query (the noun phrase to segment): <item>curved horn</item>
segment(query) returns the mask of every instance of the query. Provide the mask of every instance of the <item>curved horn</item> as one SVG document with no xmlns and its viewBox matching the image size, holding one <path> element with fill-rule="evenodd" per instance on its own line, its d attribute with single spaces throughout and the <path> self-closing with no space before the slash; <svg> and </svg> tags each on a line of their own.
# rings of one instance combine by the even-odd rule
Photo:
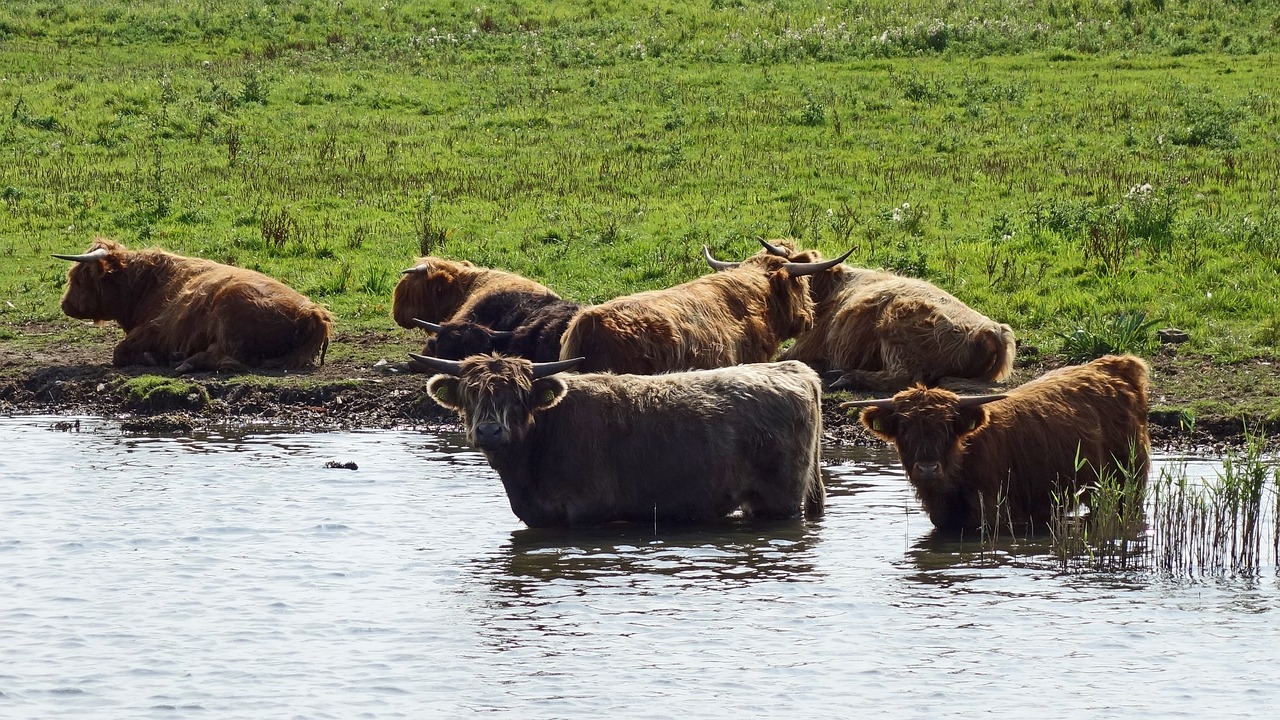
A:
<svg viewBox="0 0 1280 720">
<path fill-rule="evenodd" d="M 568 370 L 575 367 L 586 359 L 584 356 L 570 359 L 552 362 L 540 363 L 533 363 L 533 379 L 537 379 Z"/>
<path fill-rule="evenodd" d="M 839 257 L 824 261 L 808 263 L 787 263 L 784 267 L 790 275 L 797 276 L 812 275 L 827 270 L 840 264 L 852 254 L 854 248 L 852 248 Z"/>
<path fill-rule="evenodd" d="M 958 407 L 963 408 L 980 405 L 995 401 L 1002 400 L 1008 396 L 1005 394 L 989 394 L 991 395 L 971 396 L 962 396 L 958 397 Z"/>
<path fill-rule="evenodd" d="M 712 256 L 707 246 L 703 245 L 703 255 L 707 263 L 714 269 L 718 271 L 733 269 L 739 267 L 741 263 L 737 262 L 719 261 Z"/>
<path fill-rule="evenodd" d="M 772 255 L 783 257 L 790 257 L 790 254 L 783 248 L 772 244 L 761 238 L 757 238 L 759 243 Z"/>
<path fill-rule="evenodd" d="M 460 376 L 462 372 L 461 366 L 461 362 L 444 359 L 412 353 L 408 353 L 411 358 L 438 372 L 454 376 Z"/>
<path fill-rule="evenodd" d="M 853 408 L 872 407 L 883 410 L 891 410 L 893 402 L 892 398 L 883 398 L 879 399 L 873 399 L 850 401 L 839 404 L 839 409 L 844 410 Z"/>
<path fill-rule="evenodd" d="M 401 275 L 416 274 L 424 274 L 430 269 L 430 265 L 424 264 L 408 268 L 401 271 Z"/>
<path fill-rule="evenodd" d="M 90 262 L 105 258 L 109 254 L 106 248 L 100 247 L 88 253 L 78 255 L 52 254 L 54 258 L 77 262 Z"/>
<path fill-rule="evenodd" d="M 438 333 L 443 332 L 443 326 L 423 320 L 415 317 L 411 319 L 415 325 L 431 332 Z"/>
<path fill-rule="evenodd" d="M 489 330 L 488 333 L 494 339 L 498 339 L 507 340 L 513 338 L 515 334 L 515 331 L 511 331 Z"/>
</svg>

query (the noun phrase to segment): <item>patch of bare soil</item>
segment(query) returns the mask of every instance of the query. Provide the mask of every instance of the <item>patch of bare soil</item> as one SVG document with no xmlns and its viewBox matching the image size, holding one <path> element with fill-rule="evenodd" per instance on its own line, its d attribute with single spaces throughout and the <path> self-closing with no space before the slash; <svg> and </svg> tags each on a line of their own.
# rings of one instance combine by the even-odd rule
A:
<svg viewBox="0 0 1280 720">
<path fill-rule="evenodd" d="M 456 418 L 425 396 L 426 375 L 405 372 L 406 351 L 421 348 L 417 337 L 399 333 L 340 334 L 333 345 L 344 349 L 318 368 L 292 372 L 267 372 L 244 375 L 205 373 L 177 375 L 171 369 L 144 367 L 113 368 L 109 362 L 116 335 L 104 332 L 72 338 L 51 329 L 43 341 L 40 327 L 24 327 L 22 341 L 0 341 L 0 413 L 112 416 L 121 418 L 126 427 L 140 431 L 184 432 L 203 427 L 268 422 L 273 425 L 318 430 L 420 426 L 456 428 Z M 1190 446 L 1205 448 L 1242 443 L 1245 426 L 1274 437 L 1280 413 L 1280 375 L 1265 359 L 1220 366 L 1193 354 L 1181 358 L 1170 348 L 1148 360 L 1152 369 L 1150 425 L 1153 443 L 1161 447 Z M 830 394 L 822 408 L 828 441 L 855 444 L 878 444 L 855 420 L 838 409 L 838 403 L 853 396 L 843 392 Z M 1021 358 L 1009 385 L 1019 384 L 1063 363 L 1052 357 Z M 155 392 L 140 398 L 136 385 L 143 376 L 168 378 L 193 384 L 191 390 L 179 392 Z"/>
</svg>

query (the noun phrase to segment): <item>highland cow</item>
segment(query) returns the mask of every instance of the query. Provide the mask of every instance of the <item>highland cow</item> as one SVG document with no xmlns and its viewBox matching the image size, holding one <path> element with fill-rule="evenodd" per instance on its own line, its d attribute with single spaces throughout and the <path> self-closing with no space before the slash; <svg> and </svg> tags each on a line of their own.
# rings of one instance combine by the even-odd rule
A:
<svg viewBox="0 0 1280 720">
<path fill-rule="evenodd" d="M 67 316 L 98 321 L 115 320 L 126 333 L 114 349 L 112 361 L 115 366 L 140 365 L 164 366 L 177 361 L 177 372 L 204 370 L 242 370 L 246 368 L 295 368 L 324 360 L 333 321 L 327 310 L 280 282 L 258 272 L 154 249 L 131 251 L 116 241 L 100 238 L 82 255 L 53 255 L 74 262 L 60 307 Z"/>
</svg>

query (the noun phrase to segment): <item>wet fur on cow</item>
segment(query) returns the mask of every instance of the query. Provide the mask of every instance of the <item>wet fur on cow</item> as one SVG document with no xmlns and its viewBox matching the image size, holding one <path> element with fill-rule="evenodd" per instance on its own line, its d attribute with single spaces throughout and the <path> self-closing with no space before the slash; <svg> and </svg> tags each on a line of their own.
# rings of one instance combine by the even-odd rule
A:
<svg viewBox="0 0 1280 720">
<path fill-rule="evenodd" d="M 800 335 L 781 357 L 806 362 L 834 381 L 831 388 L 895 391 L 916 383 L 935 384 L 951 378 L 985 381 L 1001 381 L 1010 374 L 1016 351 L 1014 333 L 1008 325 L 993 321 L 927 281 L 843 265 L 813 277 L 810 285 L 815 307 L 814 327 Z M 813 250 L 793 255 L 794 260 L 806 262 L 821 260 L 821 254 Z"/>
<path fill-rule="evenodd" d="M 453 261 L 429 256 L 419 258 L 414 266 L 404 271 L 393 293 L 393 320 L 402 327 L 415 328 L 414 318 L 436 323 L 459 321 L 476 322 L 495 330 L 511 330 L 518 326 L 528 312 L 537 306 L 560 299 L 555 293 L 537 282 L 506 271 L 478 267 L 467 261 Z"/>
<path fill-rule="evenodd" d="M 809 296 L 809 277 L 791 275 L 784 267 L 786 259 L 757 254 L 732 270 L 713 273 L 668 289 L 640 292 L 585 309 L 573 319 L 562 340 L 561 358 L 586 357 L 582 370 L 648 374 L 764 362 L 772 360 L 781 342 L 807 330 L 813 324 L 813 303 Z"/>
<path fill-rule="evenodd" d="M 800 363 L 746 365 L 718 370 L 651 376 L 600 374 L 564 374 L 534 379 L 534 365 L 525 359 L 475 355 L 460 362 L 460 376 L 436 375 L 427 384 L 436 402 L 461 414 L 470 443 L 481 449 L 502 480 L 513 512 L 530 527 L 590 526 L 616 520 L 674 523 L 714 520 L 741 509 L 745 515 L 770 519 L 821 515 L 825 496 L 820 470 L 820 380 L 811 369 Z"/>
<path fill-rule="evenodd" d="M 116 321 L 126 334 L 113 351 L 113 365 L 166 365 L 176 360 L 178 372 L 202 370 L 241 370 L 247 368 L 297 368 L 324 359 L 332 326 L 331 313 L 282 283 L 258 272 L 154 249 L 130 251 L 114 240 L 96 238 L 88 253 L 102 250 L 105 256 L 76 262 L 69 272 L 67 289 L 61 301 L 62 312 L 73 318 Z"/>
<path fill-rule="evenodd" d="M 965 399 L 947 390 L 916 387 L 897 394 L 862 410 L 861 421 L 872 433 L 895 445 L 909 480 L 933 524 L 944 532 L 1028 525 L 1041 530 L 1053 517 L 1055 492 L 1063 500 L 1079 494 L 1080 502 L 1089 505 L 1089 488 L 1104 473 L 1145 483 L 1149 460 L 1147 366 L 1139 357 L 1107 356 L 1087 364 L 1057 369 L 1007 392 L 1001 399 L 965 406 Z"/>
</svg>

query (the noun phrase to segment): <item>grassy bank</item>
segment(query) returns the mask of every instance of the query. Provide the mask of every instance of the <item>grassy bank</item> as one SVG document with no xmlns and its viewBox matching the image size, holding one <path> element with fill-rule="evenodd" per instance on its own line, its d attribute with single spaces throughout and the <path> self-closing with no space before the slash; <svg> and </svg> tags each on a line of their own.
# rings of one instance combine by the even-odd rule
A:
<svg viewBox="0 0 1280 720">
<path fill-rule="evenodd" d="M 854 246 L 854 261 L 931 279 L 1049 352 L 1077 330 L 1104 335 L 1120 316 L 1189 330 L 1191 349 L 1222 361 L 1276 356 L 1280 335 L 1280 203 L 1280 112 L 1276 95 L 1280 2 L 993 2 L 841 3 L 735 1 L 610 3 L 240 2 L 17 1 L 0 7 L 0 342 L 41 343 L 22 328 L 64 322 L 57 307 L 67 267 L 48 253 L 82 251 L 95 233 L 261 269 L 329 304 L 349 332 L 390 331 L 389 296 L 401 268 L 424 251 L 517 270 L 584 302 L 676 283 L 706 272 L 697 252 L 704 242 L 727 258 L 755 251 L 754 237 L 791 235 L 831 253 Z M 1146 331 L 1135 350 L 1155 349 Z"/>
</svg>

